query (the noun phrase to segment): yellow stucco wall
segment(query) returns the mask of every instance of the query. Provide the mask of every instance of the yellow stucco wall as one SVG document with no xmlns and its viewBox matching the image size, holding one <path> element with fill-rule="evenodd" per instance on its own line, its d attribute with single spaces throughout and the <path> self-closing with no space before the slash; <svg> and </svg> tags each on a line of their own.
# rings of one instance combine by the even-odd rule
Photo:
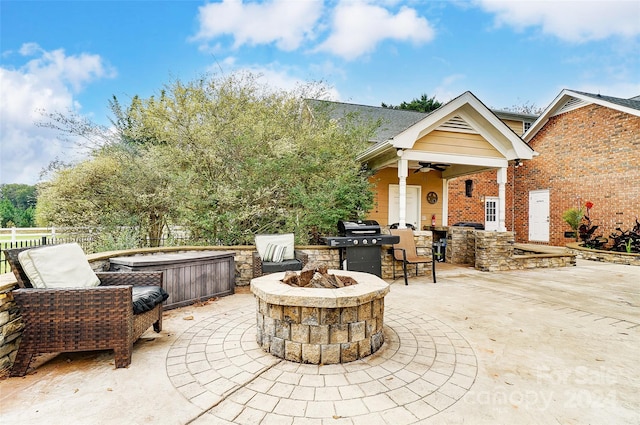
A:
<svg viewBox="0 0 640 425">
<path fill-rule="evenodd" d="M 431 226 L 431 218 L 432 214 L 436 214 L 436 226 L 442 225 L 442 182 L 441 173 L 437 171 L 431 171 L 427 173 L 419 172 L 415 173 L 411 169 L 407 181 L 407 185 L 415 185 L 421 187 L 421 219 L 419 225 L 420 230 L 425 226 Z M 375 194 L 374 207 L 369 213 L 367 218 L 378 221 L 380 225 L 385 226 L 389 225 L 388 220 L 389 185 L 393 184 L 397 185 L 399 181 L 397 173 L 397 168 L 386 168 L 379 171 L 369 179 L 375 184 L 377 189 Z M 438 194 L 438 200 L 436 204 L 429 204 L 426 199 L 426 194 L 432 191 Z"/>
</svg>

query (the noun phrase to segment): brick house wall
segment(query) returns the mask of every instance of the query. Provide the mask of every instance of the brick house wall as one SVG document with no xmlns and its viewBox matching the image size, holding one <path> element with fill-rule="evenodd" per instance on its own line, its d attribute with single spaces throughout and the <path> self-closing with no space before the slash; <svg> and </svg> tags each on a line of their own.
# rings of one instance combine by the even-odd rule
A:
<svg viewBox="0 0 640 425">
<path fill-rule="evenodd" d="M 564 245 L 572 240 L 564 237 L 564 232 L 571 230 L 561 217 L 564 210 L 591 201 L 594 205 L 590 213 L 592 224 L 600 226 L 595 234 L 607 237 L 618 227 L 627 230 L 633 226 L 635 216 L 640 215 L 640 118 L 614 109 L 592 104 L 552 117 L 529 143 L 540 155 L 516 170 L 516 204 L 527 205 L 529 190 L 550 189 L 550 245 Z M 528 235 L 528 208 L 516 212 L 516 231 L 520 237 Z"/>
<path fill-rule="evenodd" d="M 627 230 L 632 227 L 636 216 L 640 216 L 640 118 L 620 111 L 595 104 L 586 106 L 551 117 L 530 142 L 530 146 L 541 155 L 516 168 L 509 166 L 506 190 L 506 228 L 514 231 L 516 242 L 528 242 L 529 191 L 549 189 L 550 213 L 550 245 L 562 246 L 574 240 L 564 237 L 564 232 L 571 230 L 561 217 L 566 209 L 577 206 L 589 201 L 594 204 L 591 213 L 592 224 L 600 226 L 595 234 L 607 237 L 618 227 Z M 483 205 L 480 201 L 480 196 L 498 196 L 495 170 L 452 180 L 449 184 L 449 225 L 459 221 L 478 221 L 484 223 Z M 465 198 L 464 187 L 466 178 L 474 181 L 474 198 Z"/>
<path fill-rule="evenodd" d="M 494 170 L 485 172 L 463 177 L 452 179 L 449 183 L 448 187 L 449 193 L 448 216 L 448 220 L 449 226 L 458 222 L 470 222 L 485 223 L 484 197 L 498 197 L 498 191 L 497 174 Z M 512 230 L 512 225 L 513 221 L 510 213 L 513 203 L 513 167 L 509 166 L 507 174 L 507 182 L 505 186 L 506 196 L 506 203 L 507 213 L 505 217 L 505 223 L 508 230 Z M 471 197 L 467 197 L 465 191 L 466 180 L 471 180 L 473 189 Z"/>
</svg>

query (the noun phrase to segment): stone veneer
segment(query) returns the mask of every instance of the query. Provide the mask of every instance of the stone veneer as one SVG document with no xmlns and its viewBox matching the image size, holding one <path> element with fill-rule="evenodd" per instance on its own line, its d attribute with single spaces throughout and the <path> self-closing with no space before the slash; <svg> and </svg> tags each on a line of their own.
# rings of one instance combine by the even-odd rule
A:
<svg viewBox="0 0 640 425">
<path fill-rule="evenodd" d="M 458 227 L 450 227 L 448 232 L 447 249 L 447 262 L 455 264 L 472 264 L 479 271 L 500 271 L 517 270 L 537 268 L 576 266 L 576 255 L 570 252 L 564 253 L 549 253 L 518 250 L 514 248 L 515 242 L 514 232 L 501 232 L 476 230 L 472 228 Z"/>
<path fill-rule="evenodd" d="M 14 301 L 10 290 L 0 291 L 0 377 L 7 376 L 16 356 L 18 346 L 22 332 L 23 326 L 22 318 Z"/>
<path fill-rule="evenodd" d="M 283 359 L 299 363 L 320 364 L 333 364 L 350 362 L 371 355 L 383 345 L 384 297 L 389 291 L 390 286 L 380 278 L 370 274 L 340 270 L 329 270 L 330 274 L 349 276 L 360 283 L 338 289 L 291 287 L 279 281 L 284 277 L 284 273 L 275 273 L 251 280 L 251 289 L 256 298 L 257 324 L 256 340 L 263 350 Z"/>
<path fill-rule="evenodd" d="M 566 246 L 574 255 L 581 259 L 595 261 L 599 261 L 617 264 L 640 266 L 640 254 L 634 253 L 619 252 L 613 251 L 597 250 L 586 248 L 580 243 L 571 243 Z"/>
</svg>

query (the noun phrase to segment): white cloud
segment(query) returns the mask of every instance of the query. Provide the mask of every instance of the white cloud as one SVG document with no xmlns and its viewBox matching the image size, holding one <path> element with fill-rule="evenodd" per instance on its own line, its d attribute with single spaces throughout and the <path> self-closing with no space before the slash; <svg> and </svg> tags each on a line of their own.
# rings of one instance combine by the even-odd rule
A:
<svg viewBox="0 0 640 425">
<path fill-rule="evenodd" d="M 209 3 L 199 8 L 200 29 L 195 39 L 206 41 L 224 35 L 231 35 L 234 39 L 234 47 L 237 48 L 245 44 L 253 45 L 275 43 L 279 49 L 289 51 L 297 49 L 303 41 L 313 38 L 313 29 L 316 22 L 321 16 L 323 4 L 321 0 L 292 1 L 288 0 L 273 0 L 262 3 L 245 3 L 240 0 L 223 0 L 222 3 Z"/>
<path fill-rule="evenodd" d="M 325 81 L 314 81 L 306 80 L 293 75 L 299 71 L 293 68 L 288 68 L 277 63 L 273 63 L 266 65 L 255 65 L 237 69 L 238 72 L 247 71 L 254 75 L 259 76 L 258 81 L 268 88 L 278 90 L 284 90 L 289 92 L 293 92 L 305 97 L 314 97 L 318 96 L 327 100 L 340 100 L 340 94 L 336 88 L 328 86 Z"/>
<path fill-rule="evenodd" d="M 464 81 L 467 77 L 463 74 L 454 74 L 443 77 L 439 84 L 433 89 L 433 96 L 442 103 L 445 103 L 460 95 L 466 90 L 464 87 Z"/>
<path fill-rule="evenodd" d="M 518 1 L 493 0 L 476 0 L 483 9 L 496 15 L 495 22 L 497 26 L 508 25 L 520 31 L 528 27 L 539 27 L 544 34 L 552 35 L 569 42 L 583 42 L 604 39 L 611 36 L 634 37 L 640 35 L 640 2 L 633 0 L 596 1 L 556 0 Z"/>
<path fill-rule="evenodd" d="M 415 10 L 404 6 L 395 15 L 382 7 L 362 1 L 343 1 L 335 7 L 332 24 L 332 34 L 316 49 L 320 51 L 326 51 L 346 59 L 351 60 L 374 50 L 378 43 L 386 39 L 409 41 L 419 44 L 432 40 L 435 34 L 434 30 L 426 19 L 418 16 Z"/>
<path fill-rule="evenodd" d="M 69 160 L 68 148 L 50 130 L 36 126 L 35 123 L 42 120 L 41 111 L 54 112 L 78 111 L 81 105 L 73 98 L 84 86 L 98 79 L 114 77 L 115 73 L 98 55 L 85 54 L 67 56 L 63 49 L 46 51 L 34 43 L 25 43 L 19 51 L 22 56 L 35 57 L 19 68 L 0 67 L 0 86 L 2 90 L 0 101 L 0 182 L 5 183 L 18 182 L 32 184 L 36 182 L 40 171 L 51 161 L 58 158 Z"/>
</svg>

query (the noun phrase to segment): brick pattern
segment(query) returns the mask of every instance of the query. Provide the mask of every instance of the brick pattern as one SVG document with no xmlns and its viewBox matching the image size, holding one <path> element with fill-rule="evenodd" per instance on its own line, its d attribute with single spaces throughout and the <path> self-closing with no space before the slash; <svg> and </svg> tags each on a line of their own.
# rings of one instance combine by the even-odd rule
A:
<svg viewBox="0 0 640 425">
<path fill-rule="evenodd" d="M 550 245 L 563 246 L 573 240 L 564 237 L 564 232 L 571 230 L 562 219 L 563 211 L 589 201 L 595 203 L 591 213 L 592 224 L 600 226 L 595 234 L 607 237 L 618 227 L 628 230 L 633 226 L 634 218 L 640 214 L 640 121 L 638 117 L 598 105 L 590 105 L 552 117 L 529 143 L 540 155 L 516 168 L 509 166 L 506 187 L 506 228 L 514 231 L 516 242 L 528 242 L 529 191 L 550 190 Z M 481 196 L 498 196 L 495 170 L 451 180 L 449 184 L 449 224 L 459 221 L 484 222 L 484 207 L 481 201 Z M 474 181 L 473 198 L 466 198 L 464 191 L 464 181 L 470 178 Z"/>
<path fill-rule="evenodd" d="M 469 391 L 476 381 L 478 370 L 476 355 L 466 340 L 453 329 L 422 311 L 387 307 L 385 318 L 385 343 L 378 352 L 365 360 L 338 364 L 306 364 L 281 360 L 257 347 L 255 337 L 255 309 L 253 301 L 246 298 L 229 309 L 219 309 L 196 322 L 173 342 L 167 354 L 166 370 L 170 381 L 181 395 L 203 413 L 200 418 L 206 422 L 231 424 L 266 423 L 285 424 L 314 424 L 329 423 L 406 425 L 420 423 L 453 405 Z M 314 346 L 309 351 L 319 352 Z"/>
<path fill-rule="evenodd" d="M 561 217 L 563 211 L 588 201 L 595 203 L 591 213 L 592 224 L 600 226 L 596 233 L 608 237 L 618 226 L 626 230 L 632 227 L 634 217 L 640 214 L 640 118 L 598 105 L 590 105 L 551 118 L 530 144 L 541 155 L 517 169 L 516 205 L 528 205 L 528 194 L 530 190 L 550 189 L 550 244 L 555 245 L 564 245 L 572 240 L 564 238 L 564 232 L 571 230 Z M 515 211 L 515 227 L 521 241 L 528 237 L 528 207 L 521 211 Z"/>
<path fill-rule="evenodd" d="M 483 197 L 488 196 L 498 196 L 498 192 L 497 175 L 495 170 L 449 180 L 448 189 L 449 196 L 448 213 L 448 224 L 452 225 L 459 222 L 468 222 L 485 223 L 484 202 Z M 511 204 L 511 195 L 513 192 L 512 178 L 509 174 L 506 186 L 507 200 L 506 204 L 508 208 Z M 468 198 L 465 193 L 465 180 L 471 180 L 473 185 L 472 196 Z"/>
<path fill-rule="evenodd" d="M 370 355 L 378 350 L 384 342 L 383 330 L 384 314 L 384 296 L 372 300 L 353 307 L 333 308 L 286 306 L 268 303 L 256 296 L 256 340 L 263 350 L 277 357 L 298 363 L 317 364 L 334 364 L 351 362 Z"/>
</svg>

